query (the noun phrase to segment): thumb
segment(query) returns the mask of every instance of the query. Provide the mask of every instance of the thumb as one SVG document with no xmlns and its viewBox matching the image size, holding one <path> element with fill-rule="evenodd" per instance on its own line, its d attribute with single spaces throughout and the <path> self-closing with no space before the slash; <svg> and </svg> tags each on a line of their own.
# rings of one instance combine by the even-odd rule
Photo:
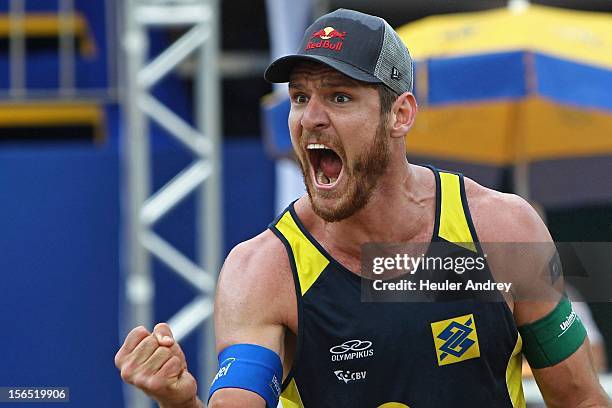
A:
<svg viewBox="0 0 612 408">
<path fill-rule="evenodd" d="M 170 326 L 166 323 L 158 323 L 154 328 L 153 333 L 156 337 L 158 342 L 161 346 L 171 347 L 175 342 Z"/>
</svg>

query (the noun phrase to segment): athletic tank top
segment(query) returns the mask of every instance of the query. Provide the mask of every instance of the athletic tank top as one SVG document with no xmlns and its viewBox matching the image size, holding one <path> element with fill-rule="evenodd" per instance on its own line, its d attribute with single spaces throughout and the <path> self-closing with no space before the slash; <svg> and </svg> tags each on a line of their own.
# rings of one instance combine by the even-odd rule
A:
<svg viewBox="0 0 612 408">
<path fill-rule="evenodd" d="M 297 297 L 298 317 L 297 345 L 291 370 L 283 383 L 281 399 L 284 408 L 359 407 L 370 408 L 525 407 L 521 380 L 521 341 L 510 310 L 497 291 L 500 301 L 484 301 L 464 296 L 432 302 L 362 302 L 361 278 L 341 265 L 315 240 L 302 224 L 292 204 L 269 226 L 286 248 L 294 278 Z M 432 241 L 449 247 L 451 254 L 461 242 L 461 248 L 477 254 L 481 251 L 468 208 L 462 175 L 432 168 L 436 181 L 436 216 Z M 493 279 L 487 266 L 483 277 Z"/>
</svg>

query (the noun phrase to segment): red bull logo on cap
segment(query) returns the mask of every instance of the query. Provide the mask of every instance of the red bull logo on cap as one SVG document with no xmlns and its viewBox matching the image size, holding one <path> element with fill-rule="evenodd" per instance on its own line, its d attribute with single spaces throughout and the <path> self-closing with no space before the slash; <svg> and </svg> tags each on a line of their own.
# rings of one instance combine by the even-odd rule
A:
<svg viewBox="0 0 612 408">
<path fill-rule="evenodd" d="M 309 50 L 319 48 L 323 48 L 332 50 L 336 51 L 340 51 L 342 47 L 346 32 L 341 32 L 332 27 L 326 27 L 322 29 L 317 31 L 312 34 L 312 38 L 320 38 L 322 41 L 317 42 L 311 41 L 308 42 L 304 50 Z M 329 41 L 331 39 L 338 39 L 339 41 L 335 42 Z"/>
<path fill-rule="evenodd" d="M 346 32 L 340 32 L 335 29 L 332 27 L 327 27 L 323 29 L 316 32 L 312 34 L 312 37 L 320 37 L 320 38 L 325 40 L 333 38 L 339 38 L 344 39 L 346 34 Z"/>
</svg>

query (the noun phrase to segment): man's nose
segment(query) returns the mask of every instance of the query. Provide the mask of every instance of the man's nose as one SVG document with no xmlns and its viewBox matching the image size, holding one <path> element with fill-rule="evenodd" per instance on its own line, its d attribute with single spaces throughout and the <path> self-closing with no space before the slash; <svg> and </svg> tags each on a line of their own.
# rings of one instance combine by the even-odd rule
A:
<svg viewBox="0 0 612 408">
<path fill-rule="evenodd" d="M 326 128 L 329 124 L 329 118 L 324 105 L 322 101 L 319 98 L 313 97 L 308 101 L 308 104 L 303 112 L 303 115 L 301 120 L 301 124 L 304 129 L 311 130 L 320 130 Z"/>
</svg>

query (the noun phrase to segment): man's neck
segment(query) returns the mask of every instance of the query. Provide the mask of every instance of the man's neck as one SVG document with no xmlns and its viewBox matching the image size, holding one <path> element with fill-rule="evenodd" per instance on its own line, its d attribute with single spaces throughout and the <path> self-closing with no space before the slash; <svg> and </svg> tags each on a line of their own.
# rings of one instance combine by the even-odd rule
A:
<svg viewBox="0 0 612 408">
<path fill-rule="evenodd" d="M 359 255 L 363 244 L 373 242 L 405 242 L 429 240 L 433 226 L 433 218 L 435 214 L 435 186 L 435 181 L 433 173 L 426 169 L 416 166 L 408 165 L 390 177 L 383 177 L 366 206 L 352 216 L 339 222 L 329 223 L 319 220 L 324 237 L 338 250 L 346 254 Z"/>
</svg>

